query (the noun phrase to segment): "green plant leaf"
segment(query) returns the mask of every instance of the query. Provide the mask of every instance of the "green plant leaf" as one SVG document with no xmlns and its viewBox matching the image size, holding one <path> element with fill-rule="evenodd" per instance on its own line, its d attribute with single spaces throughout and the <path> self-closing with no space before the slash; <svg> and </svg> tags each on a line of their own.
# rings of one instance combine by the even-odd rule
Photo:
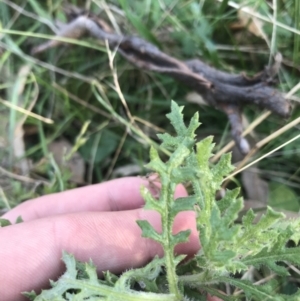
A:
<svg viewBox="0 0 300 301">
<path fill-rule="evenodd" d="M 180 243 L 182 243 L 187 242 L 190 234 L 191 234 L 191 230 L 185 230 L 187 231 L 182 231 L 176 234 L 172 237 L 172 242 L 174 246 Z"/>
<path fill-rule="evenodd" d="M 269 188 L 268 205 L 274 208 L 282 209 L 297 212 L 299 212 L 300 207 L 299 204 L 299 197 L 292 189 L 287 186 L 273 182 L 269 183 Z"/>
<path fill-rule="evenodd" d="M 145 201 L 145 204 L 144 209 L 150 209 L 154 210 L 159 211 L 163 210 L 162 205 L 158 200 L 154 198 L 146 187 L 142 186 L 140 192 L 141 190 L 141 194 Z"/>
<path fill-rule="evenodd" d="M 158 233 L 156 231 L 151 225 L 148 221 L 144 220 L 138 220 L 137 223 L 140 227 L 142 230 L 142 237 L 149 238 L 150 238 L 158 242 L 162 243 L 162 236 Z"/>
<path fill-rule="evenodd" d="M 51 282 L 52 288 L 44 291 L 33 300 L 38 301 L 56 301 L 75 300 L 79 301 L 88 300 L 133 300 L 131 301 L 146 300 L 153 301 L 157 300 L 174 301 L 174 296 L 170 294 L 162 294 L 131 290 L 128 285 L 130 281 L 131 274 L 124 274 L 123 279 L 122 277 L 116 282 L 115 287 L 110 286 L 96 278 L 97 274 L 95 266 L 91 262 L 85 264 L 85 271 L 88 278 L 80 279 L 77 278 L 78 273 L 76 260 L 73 256 L 63 252 L 63 260 L 66 265 L 66 272 L 55 282 Z M 149 269 L 152 269 L 156 262 L 149 266 L 149 265 L 145 268 L 149 273 Z M 136 272 L 141 274 L 141 272 Z"/>
<path fill-rule="evenodd" d="M 240 192 L 240 189 L 238 188 L 231 190 L 226 190 L 225 196 L 220 200 L 217 203 L 218 206 L 221 213 L 221 214 L 232 204 L 232 200 L 236 199 L 238 196 Z"/>
<path fill-rule="evenodd" d="M 197 157 L 199 170 L 203 173 L 207 173 L 209 170 L 209 160 L 212 155 L 212 150 L 214 146 L 213 142 L 212 144 L 213 137 L 211 136 L 208 137 L 202 140 L 196 144 L 197 150 Z"/>
<path fill-rule="evenodd" d="M 175 217 L 179 212 L 186 211 L 192 211 L 194 208 L 195 203 L 196 205 L 196 199 L 194 196 L 191 196 L 187 197 L 177 198 L 171 210 L 171 215 Z"/>
<path fill-rule="evenodd" d="M 249 266 L 252 265 L 258 267 L 261 265 L 264 265 L 268 267 L 276 273 L 283 276 L 288 276 L 289 274 L 286 268 L 282 266 L 278 266 L 275 262 L 286 261 L 295 265 L 300 266 L 300 247 L 288 248 L 284 247 L 278 250 L 278 249 L 274 247 L 274 250 L 270 250 L 266 247 L 261 251 L 257 254 L 253 256 L 249 255 L 242 260 L 243 263 Z"/>
<path fill-rule="evenodd" d="M 211 293 L 226 301 L 236 300 L 245 297 L 250 300 L 273 300 L 278 301 L 299 300 L 300 295 L 299 291 L 289 296 L 276 293 L 276 282 L 270 281 L 263 285 L 257 285 L 237 277 L 236 273 L 246 272 L 251 266 L 259 269 L 263 266 L 280 276 L 285 277 L 289 275 L 286 263 L 300 266 L 300 247 L 286 247 L 290 239 L 298 243 L 300 239 L 300 220 L 285 221 L 283 214 L 268 208 L 265 214 L 256 222 L 256 214 L 250 209 L 243 217 L 241 223 L 236 223 L 237 217 L 243 206 L 243 200 L 239 197 L 240 189 L 227 190 L 224 197 L 218 202 L 215 197 L 224 179 L 232 170 L 230 154 L 223 155 L 217 164 L 213 165 L 209 162 L 214 147 L 212 136 L 196 143 L 195 132 L 199 125 L 197 113 L 186 127 L 182 114 L 183 108 L 172 102 L 171 113 L 167 115 L 176 132 L 174 136 L 165 133 L 157 136 L 162 140 L 162 145 L 170 150 L 171 154 L 165 162 L 153 146 L 150 150 L 150 161 L 146 166 L 158 174 L 160 181 L 159 195 L 154 197 L 146 186 L 141 187 L 141 194 L 145 200 L 145 210 L 156 210 L 161 216 L 161 230 L 159 234 L 147 220 L 140 220 L 136 222 L 142 230 L 142 236 L 153 240 L 161 244 L 165 255 L 161 258 L 157 257 L 143 268 L 128 270 L 118 277 L 106 272 L 103 280 L 98 280 L 95 266 L 91 263 L 84 264 L 76 262 L 73 256 L 64 254 L 63 258 L 67 267 L 66 273 L 56 282 L 51 282 L 52 288 L 35 297 L 34 300 L 103 300 L 169 300 L 179 301 L 194 298 L 205 301 L 204 297 L 195 297 L 196 290 Z M 176 246 L 189 240 L 191 230 L 180 231 L 174 234 L 174 221 L 179 212 L 194 210 L 196 214 L 196 222 L 201 248 L 194 258 L 181 266 L 180 264 L 186 255 L 176 255 L 174 251 Z M 223 296 L 215 287 L 220 283 L 228 284 L 244 291 L 240 296 Z M 174 199 L 176 187 L 179 183 L 191 183 L 191 190 L 188 196 Z M 133 290 L 137 285 L 140 290 Z"/>
<path fill-rule="evenodd" d="M 101 162 L 115 151 L 118 145 L 119 139 L 117 135 L 110 131 L 105 129 L 101 133 L 100 140 L 99 138 L 98 140 L 96 135 L 92 135 L 79 150 L 81 154 L 86 162 L 90 162 L 89 161 L 93 152 L 95 148 L 96 150 L 94 157 L 94 163 L 99 163 Z"/>
<path fill-rule="evenodd" d="M 9 226 L 12 225 L 10 221 L 6 219 L 0 218 L 0 228 L 3 227 Z"/>
<path fill-rule="evenodd" d="M 241 289 L 245 292 L 246 297 L 250 299 L 255 296 L 258 300 L 281 301 L 294 301 L 299 300 L 300 295 L 300 291 L 299 291 L 295 294 L 291 296 L 289 295 L 284 295 L 276 293 L 276 288 L 277 284 L 275 281 L 271 281 L 270 280 L 268 284 L 260 285 L 254 285 L 249 281 L 243 280 L 227 277 L 222 277 L 219 279 L 223 282 L 225 282 L 235 286 Z"/>
<path fill-rule="evenodd" d="M 215 185 L 219 185 L 219 187 L 218 186 L 214 189 L 217 189 L 220 187 L 224 177 L 230 173 L 234 168 L 231 164 L 231 154 L 226 154 L 222 156 L 219 161 L 211 170 L 215 184 Z"/>
</svg>

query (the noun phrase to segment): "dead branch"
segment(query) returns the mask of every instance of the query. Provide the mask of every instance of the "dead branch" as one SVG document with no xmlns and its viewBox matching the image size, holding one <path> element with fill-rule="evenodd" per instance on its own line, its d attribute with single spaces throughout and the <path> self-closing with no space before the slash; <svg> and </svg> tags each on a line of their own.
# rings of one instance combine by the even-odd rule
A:
<svg viewBox="0 0 300 301">
<path fill-rule="evenodd" d="M 69 8 L 68 13 L 69 19 L 69 23 L 65 25 L 57 36 L 78 39 L 86 35 L 89 35 L 101 41 L 107 41 L 110 48 L 116 49 L 125 58 L 130 62 L 140 68 L 168 75 L 190 87 L 202 95 L 206 102 L 227 114 L 232 128 L 231 132 L 232 136 L 243 155 L 249 152 L 249 146 L 247 140 L 241 136 L 243 129 L 241 119 L 242 110 L 247 105 L 255 105 L 267 109 L 281 117 L 286 118 L 290 115 L 290 104 L 279 91 L 270 86 L 274 81 L 274 77 L 278 72 L 280 64 L 280 55 L 275 58 L 275 64 L 252 77 L 248 77 L 244 74 L 237 75 L 221 71 L 211 67 L 197 59 L 186 61 L 181 61 L 161 51 L 154 45 L 136 36 L 126 36 L 115 34 L 111 29 L 104 21 L 89 13 L 84 12 L 77 8 Z M 32 54 L 37 54 L 55 46 L 62 44 L 62 42 L 57 40 L 51 40 L 32 49 Z"/>
</svg>

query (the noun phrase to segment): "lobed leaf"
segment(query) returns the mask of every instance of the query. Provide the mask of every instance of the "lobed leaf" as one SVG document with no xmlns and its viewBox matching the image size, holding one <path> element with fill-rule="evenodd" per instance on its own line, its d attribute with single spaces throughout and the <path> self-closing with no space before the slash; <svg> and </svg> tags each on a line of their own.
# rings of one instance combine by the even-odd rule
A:
<svg viewBox="0 0 300 301">
<path fill-rule="evenodd" d="M 191 233 L 191 230 L 184 230 L 186 231 L 181 231 L 178 233 L 172 236 L 171 242 L 175 247 L 178 244 L 188 242 L 188 239 Z"/>
<path fill-rule="evenodd" d="M 195 196 L 189 196 L 187 197 L 177 198 L 173 205 L 171 209 L 171 216 L 175 217 L 179 212 L 186 211 L 192 211 L 196 202 L 196 200 Z"/>
<path fill-rule="evenodd" d="M 300 292 L 290 296 L 277 294 L 274 282 L 269 281 L 266 285 L 255 285 L 249 281 L 228 276 L 247 271 L 251 265 L 257 268 L 264 266 L 277 274 L 285 277 L 289 275 L 287 267 L 279 263 L 285 262 L 300 266 L 300 247 L 286 248 L 287 242 L 291 239 L 298 243 L 300 239 L 300 220 L 294 220 L 288 223 L 283 219 L 284 215 L 269 208 L 256 224 L 255 222 L 256 214 L 250 209 L 244 216 L 240 224 L 235 223 L 244 202 L 239 197 L 239 189 L 227 190 L 225 196 L 218 202 L 215 197 L 222 184 L 224 178 L 233 170 L 230 154 L 223 155 L 217 164 L 212 167 L 209 161 L 214 146 L 212 136 L 196 143 L 195 132 L 199 125 L 198 114 L 194 114 L 187 128 L 183 119 L 182 108 L 172 101 L 171 113 L 167 115 L 176 132 L 175 137 L 165 133 L 157 136 L 162 140 L 162 145 L 172 151 L 168 160 L 164 163 L 155 147 L 150 149 L 150 162 L 147 167 L 158 173 L 161 184 L 159 198 L 154 198 L 146 187 L 141 187 L 141 193 L 145 201 L 145 209 L 156 210 L 161 216 L 162 230 L 159 234 L 147 220 L 136 221 L 142 230 L 142 236 L 161 243 L 164 253 L 164 258 L 156 258 L 144 268 L 127 271 L 118 277 L 106 272 L 104 280 L 98 280 L 96 270 L 92 262 L 80 266 L 71 255 L 64 254 L 63 258 L 67 267 L 66 273 L 56 282 L 52 282 L 52 289 L 43 292 L 35 300 L 130 300 L 188 300 L 192 298 L 201 300 L 199 296 L 195 297 L 195 291 L 199 289 L 210 292 L 226 301 L 241 299 L 235 296 L 224 296 L 211 286 L 220 283 L 230 284 L 242 290 L 247 299 L 284 301 L 289 300 L 300 300 Z M 186 255 L 177 256 L 174 252 L 175 245 L 188 241 L 191 230 L 185 230 L 173 235 L 173 225 L 176 215 L 181 211 L 196 211 L 196 220 L 201 248 L 193 259 L 183 266 L 178 266 Z M 178 183 L 191 183 L 192 191 L 189 196 L 174 200 L 175 189 Z M 136 285 L 140 286 L 140 292 L 130 289 Z"/>
<path fill-rule="evenodd" d="M 167 133 L 162 133 L 164 134 L 157 134 L 157 136 L 162 142 L 162 146 L 168 149 L 172 150 L 176 149 L 177 146 L 180 145 L 182 138 L 180 137 L 174 137 Z"/>
<path fill-rule="evenodd" d="M 0 229 L 2 227 L 6 227 L 12 225 L 10 221 L 6 219 L 2 218 L 0 218 Z"/>
<path fill-rule="evenodd" d="M 288 248 L 285 247 L 281 249 L 277 249 L 275 246 L 271 251 L 266 247 L 258 253 L 254 255 L 250 255 L 246 257 L 241 261 L 248 266 L 252 265 L 258 267 L 261 265 L 265 265 L 276 273 L 280 275 L 285 276 L 289 275 L 289 274 L 286 268 L 282 266 L 279 266 L 275 263 L 285 261 L 295 265 L 300 266 L 300 247 Z"/>
<path fill-rule="evenodd" d="M 208 173 L 209 171 L 209 160 L 212 155 L 212 150 L 214 146 L 214 144 L 212 144 L 213 137 L 211 136 L 208 137 L 202 140 L 196 144 L 197 152 L 197 156 L 198 166 L 199 170 L 203 173 Z"/>
<path fill-rule="evenodd" d="M 151 147 L 150 150 L 150 157 L 151 161 L 144 167 L 154 170 L 153 171 L 159 172 L 157 173 L 162 173 L 166 172 L 166 167 L 164 163 L 161 160 L 156 149 L 153 147 Z"/>
<path fill-rule="evenodd" d="M 124 273 L 113 287 L 105 284 L 98 280 L 95 266 L 91 263 L 87 263 L 85 266 L 85 271 L 88 278 L 82 279 L 78 279 L 77 276 L 76 261 L 73 256 L 64 252 L 63 257 L 67 269 L 65 273 L 60 277 L 58 281 L 51 283 L 52 288 L 47 290 L 42 291 L 42 293 L 33 300 L 38 301 L 58 301 L 73 300 L 77 301 L 90 300 L 118 300 L 116 301 L 130 300 L 134 301 L 143 300 L 155 301 L 157 300 L 174 301 L 174 295 L 139 291 L 132 290 L 128 285 L 130 281 L 131 274 Z M 158 263 L 156 261 L 145 268 L 144 273 L 138 270 L 137 274 L 144 275 Z M 35 296 L 32 292 L 30 296 Z"/>
<path fill-rule="evenodd" d="M 145 204 L 144 209 L 155 210 L 159 212 L 161 212 L 163 209 L 163 204 L 160 202 L 155 198 L 152 195 L 149 191 L 145 186 L 142 186 L 140 190 L 141 194 L 145 201 Z"/>
<path fill-rule="evenodd" d="M 183 120 L 183 116 L 182 112 L 184 107 L 182 106 L 179 107 L 174 101 L 171 101 L 171 112 L 166 115 L 166 116 L 170 121 L 175 130 L 177 135 L 179 136 L 183 136 L 186 134 L 186 130 L 187 130 Z"/>
<path fill-rule="evenodd" d="M 163 243 L 162 235 L 157 232 L 147 220 L 138 220 L 137 223 L 140 227 L 142 230 L 142 237 L 149 238 L 150 238 L 158 242 Z"/>
<path fill-rule="evenodd" d="M 240 189 L 238 188 L 231 190 L 226 190 L 225 196 L 220 200 L 217 203 L 218 206 L 221 213 L 222 214 L 232 203 L 237 197 L 239 195 L 240 191 Z"/>
<path fill-rule="evenodd" d="M 172 172 L 175 168 L 180 167 L 183 163 L 183 162 L 190 153 L 190 151 L 186 146 L 182 144 L 176 149 L 170 157 L 170 158 L 167 164 L 168 168 L 172 169 L 170 171 Z"/>
<path fill-rule="evenodd" d="M 277 284 L 276 281 L 270 281 L 266 284 L 262 285 L 254 285 L 249 281 L 234 278 L 226 277 L 220 277 L 221 282 L 223 282 L 228 283 L 237 287 L 241 289 L 245 292 L 246 297 L 250 299 L 250 301 L 252 297 L 256 297 L 258 299 L 256 300 L 277 301 L 294 301 L 299 300 L 300 295 L 300 291 L 299 291 L 293 295 L 288 295 L 278 294 L 276 291 Z"/>
<path fill-rule="evenodd" d="M 218 163 L 213 167 L 212 167 L 211 171 L 213 179 L 215 189 L 218 190 L 221 185 L 224 177 L 228 175 L 234 168 L 231 164 L 231 154 L 227 153 L 229 154 L 224 154 L 220 159 Z"/>
</svg>

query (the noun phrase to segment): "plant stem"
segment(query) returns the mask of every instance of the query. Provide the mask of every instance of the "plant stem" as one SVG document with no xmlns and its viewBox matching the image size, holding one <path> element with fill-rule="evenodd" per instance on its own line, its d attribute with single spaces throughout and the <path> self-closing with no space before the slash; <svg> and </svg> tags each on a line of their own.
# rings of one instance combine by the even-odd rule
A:
<svg viewBox="0 0 300 301">
<path fill-rule="evenodd" d="M 169 285 L 169 290 L 170 294 L 174 294 L 177 301 L 182 300 L 182 296 L 179 290 L 177 285 L 178 281 L 176 274 L 176 267 L 174 263 L 174 257 L 173 253 L 174 251 L 174 247 L 171 247 L 168 243 L 164 245 L 165 255 L 166 270 L 168 283 Z"/>
<path fill-rule="evenodd" d="M 174 246 L 171 240 L 172 235 L 173 221 L 170 215 L 170 209 L 174 200 L 173 198 L 176 186 L 170 181 L 171 175 L 170 176 L 171 171 L 169 170 L 166 181 L 166 185 L 162 185 L 162 197 L 165 201 L 167 209 L 162 215 L 162 219 L 163 229 L 166 229 L 163 234 L 164 238 L 164 243 L 163 247 L 165 252 L 165 260 L 167 277 L 169 288 L 169 292 L 175 295 L 175 299 L 179 301 L 182 300 L 182 295 L 179 290 L 178 285 L 178 279 L 176 273 L 176 261 L 174 257 Z"/>
</svg>

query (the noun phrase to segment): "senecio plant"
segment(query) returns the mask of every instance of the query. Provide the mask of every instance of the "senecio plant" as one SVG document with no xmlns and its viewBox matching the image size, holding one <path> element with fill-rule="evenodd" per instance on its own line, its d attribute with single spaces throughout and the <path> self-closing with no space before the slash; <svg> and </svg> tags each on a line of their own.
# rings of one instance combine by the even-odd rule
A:
<svg viewBox="0 0 300 301">
<path fill-rule="evenodd" d="M 299 241 L 299 220 L 286 221 L 283 214 L 270 209 L 255 223 L 256 214 L 250 209 L 243 217 L 241 223 L 235 223 L 239 212 L 243 207 L 243 202 L 239 196 L 239 189 L 227 190 L 225 196 L 220 200 L 216 200 L 215 195 L 220 188 L 223 180 L 233 169 L 230 154 L 226 154 L 212 167 L 209 161 L 213 150 L 212 136 L 196 143 L 195 131 L 200 125 L 197 112 L 192 118 L 187 128 L 184 122 L 182 112 L 183 108 L 172 102 L 171 111 L 167 116 L 176 132 L 175 136 L 166 133 L 158 135 L 163 147 L 167 148 L 171 154 L 167 162 L 163 162 L 155 148 L 151 148 L 150 155 L 151 160 L 147 167 L 160 175 L 161 189 L 159 199 L 154 198 L 145 187 L 140 188 L 145 201 L 145 209 L 155 210 L 161 214 L 162 230 L 159 234 L 148 221 L 142 220 L 136 221 L 142 230 L 142 236 L 154 240 L 162 245 L 164 252 L 164 258 L 155 257 L 146 267 L 126 271 L 119 276 L 106 272 L 103 279 L 98 279 L 95 266 L 91 263 L 81 264 L 71 255 L 64 253 L 63 260 L 66 265 L 66 271 L 57 281 L 51 283 L 52 288 L 44 291 L 37 297 L 34 293 L 26 294 L 33 300 L 83 300 L 133 300 L 157 300 L 161 301 L 206 300 L 205 293 L 220 297 L 223 301 L 240 300 L 300 300 L 300 290 L 293 295 L 282 295 L 276 292 L 276 282 L 272 280 L 262 285 L 256 285 L 241 277 L 250 267 L 259 269 L 263 266 L 279 276 L 289 276 L 288 264 L 300 265 L 300 248 L 295 246 Z M 188 241 L 190 230 L 184 231 L 172 235 L 173 220 L 180 211 L 196 210 L 196 220 L 201 248 L 193 258 L 182 263 L 185 255 L 174 255 L 174 247 L 178 244 Z M 175 186 L 180 183 L 191 183 L 192 191 L 189 196 L 174 200 Z M 239 294 L 231 296 L 225 295 L 219 290 L 223 283 L 238 288 Z M 295 247 L 287 247 L 288 242 Z"/>
</svg>

